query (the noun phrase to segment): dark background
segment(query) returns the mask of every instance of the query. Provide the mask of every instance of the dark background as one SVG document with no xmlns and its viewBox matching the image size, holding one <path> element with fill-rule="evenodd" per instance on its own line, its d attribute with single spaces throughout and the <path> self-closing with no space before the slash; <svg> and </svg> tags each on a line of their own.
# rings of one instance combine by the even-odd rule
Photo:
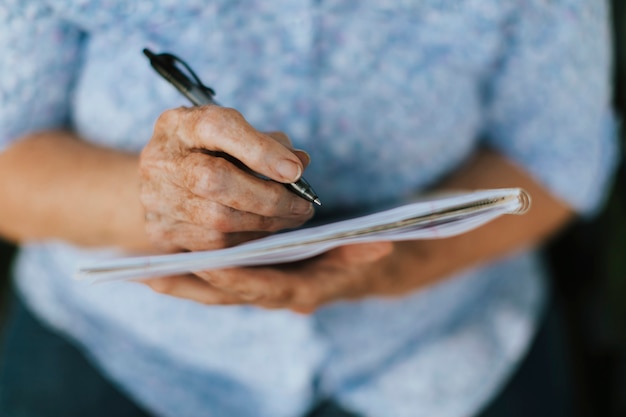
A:
<svg viewBox="0 0 626 417">
<path fill-rule="evenodd" d="M 593 222 L 575 224 L 548 246 L 547 255 L 552 265 L 558 306 L 565 318 L 571 353 L 571 363 L 577 395 L 577 405 L 581 416 L 621 417 L 626 416 L 626 162 L 622 149 L 622 159 L 608 203 L 603 213 Z M 615 61 L 614 70 L 614 105 L 620 118 L 624 119 L 626 108 L 626 0 L 612 0 Z M 626 130 L 622 126 L 620 136 L 622 147 L 626 147 Z"/>
<path fill-rule="evenodd" d="M 593 222 L 581 222 L 574 224 L 556 238 L 547 247 L 546 254 L 553 269 L 557 308 L 564 318 L 569 352 L 568 361 L 572 371 L 576 394 L 576 408 L 579 416 L 626 417 L 626 168 L 622 162 L 606 210 Z M 612 0 L 615 59 L 615 90 L 614 99 L 615 107 L 621 116 L 626 108 L 626 0 Z M 9 287 L 8 276 L 11 260 L 15 252 L 15 247 L 0 240 L 0 325 L 5 317 Z M 626 143 L 622 132 L 622 143 Z"/>
<path fill-rule="evenodd" d="M 9 293 L 9 271 L 11 260 L 15 252 L 15 247 L 1 240 L 0 241 L 0 327 L 3 322 L 6 314 L 7 304 Z"/>
</svg>

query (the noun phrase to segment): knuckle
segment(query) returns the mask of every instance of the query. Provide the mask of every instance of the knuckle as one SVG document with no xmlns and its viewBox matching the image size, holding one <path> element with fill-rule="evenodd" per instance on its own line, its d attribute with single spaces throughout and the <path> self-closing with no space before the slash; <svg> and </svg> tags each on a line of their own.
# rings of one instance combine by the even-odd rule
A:
<svg viewBox="0 0 626 417">
<path fill-rule="evenodd" d="M 210 203 L 203 202 L 191 195 L 186 198 L 181 199 L 179 203 L 174 207 L 170 207 L 183 221 L 195 226 L 203 226 L 206 222 L 207 213 L 210 213 Z"/>
<path fill-rule="evenodd" d="M 217 157 L 213 158 L 198 157 L 194 157 L 191 162 L 192 166 L 190 170 L 185 174 L 184 182 L 189 189 L 195 194 L 213 200 L 217 200 L 227 189 L 226 175 L 227 161 Z"/>
<path fill-rule="evenodd" d="M 174 237 L 175 233 L 171 227 L 165 225 L 159 220 L 152 220 L 148 218 L 145 224 L 145 232 L 148 239 L 154 247 L 166 252 L 173 252 L 179 250 L 179 245 L 175 243 Z"/>
<path fill-rule="evenodd" d="M 155 133 L 170 129 L 174 126 L 176 126 L 178 122 L 180 114 L 180 109 L 168 109 L 159 115 L 155 123 Z"/>
<path fill-rule="evenodd" d="M 260 214 L 267 216 L 274 216 L 279 210 L 278 208 L 284 205 L 284 193 L 285 191 L 283 186 L 278 184 L 271 184 L 265 192 L 263 197 L 262 204 L 259 204 L 259 210 Z"/>
<path fill-rule="evenodd" d="M 209 250 L 223 248 L 227 247 L 232 246 L 230 240 L 226 234 L 215 230 L 210 230 L 205 233 L 204 249 Z"/>
<path fill-rule="evenodd" d="M 218 208 L 213 209 L 209 216 L 209 220 L 213 229 L 221 234 L 227 233 L 231 233 L 236 231 L 236 227 L 230 214 L 230 210 L 222 206 L 218 206 Z"/>
<path fill-rule="evenodd" d="M 256 201 L 254 212 L 264 217 L 272 218 L 281 217 L 281 213 L 287 211 L 289 204 L 286 200 L 287 192 L 283 186 L 279 184 L 268 182 L 263 192 L 263 198 Z"/>
<path fill-rule="evenodd" d="M 231 108 L 215 106 L 205 106 L 199 109 L 194 109 L 193 117 L 190 122 L 194 133 L 200 137 L 209 137 L 214 136 L 223 129 L 241 123 L 244 119 L 242 114 L 235 109 Z"/>
<path fill-rule="evenodd" d="M 309 220 L 314 216 L 315 212 L 314 208 L 311 206 L 309 206 L 309 211 L 306 212 L 299 215 L 296 220 L 299 224 L 297 225 L 301 225 Z"/>
<path fill-rule="evenodd" d="M 212 110 L 214 110 L 215 117 L 223 118 L 225 121 L 232 122 L 240 122 L 244 120 L 242 113 L 237 110 L 233 108 L 227 107 L 212 107 Z"/>
<path fill-rule="evenodd" d="M 184 174 L 183 182 L 188 189 L 194 194 L 201 197 L 209 198 L 211 195 L 214 182 L 213 175 L 209 167 L 195 167 L 191 172 Z"/>
<path fill-rule="evenodd" d="M 279 230 L 281 228 L 278 223 L 274 218 L 260 215 L 257 219 L 256 229 L 260 231 L 266 231 L 271 232 Z"/>
<path fill-rule="evenodd" d="M 229 178 L 228 171 L 231 167 L 229 162 L 222 158 L 218 157 L 213 157 L 206 171 L 205 180 L 205 185 L 210 193 L 216 197 L 222 195 L 228 190 L 229 182 Z"/>
</svg>

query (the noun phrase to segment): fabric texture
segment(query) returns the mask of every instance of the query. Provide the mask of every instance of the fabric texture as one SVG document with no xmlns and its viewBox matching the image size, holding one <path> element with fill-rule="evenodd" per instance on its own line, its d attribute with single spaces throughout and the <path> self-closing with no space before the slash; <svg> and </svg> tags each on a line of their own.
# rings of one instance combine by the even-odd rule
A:
<svg viewBox="0 0 626 417">
<path fill-rule="evenodd" d="M 17 296 L 13 302 L 2 340 L 1 356 L 7 360 L 0 362 L 0 416 L 21 417 L 76 417 L 80 416 L 101 417 L 149 417 L 147 413 L 133 404 L 108 381 L 99 374 L 79 350 L 32 315 Z M 573 415 L 572 385 L 567 371 L 568 349 L 562 344 L 565 339 L 564 328 L 557 310 L 553 307 L 544 318 L 530 350 L 517 369 L 514 376 L 499 395 L 478 417 L 545 417 L 569 417 Z M 359 417 L 329 400 L 319 404 L 305 417 Z M 546 374 L 545 363 L 560 371 Z"/>
<path fill-rule="evenodd" d="M 235 107 L 260 131 L 282 130 L 313 157 L 305 175 L 324 201 L 319 217 L 403 201 L 453 171 L 482 145 L 500 150 L 581 214 L 590 215 L 600 206 L 615 162 L 614 123 L 609 104 L 609 53 L 606 5 L 597 0 L 443 0 L 385 2 L 181 0 L 3 0 L 0 4 L 0 47 L 6 53 L 0 63 L 0 147 L 5 147 L 29 132 L 51 128 L 72 128 L 90 142 L 138 152 L 149 140 L 154 122 L 163 110 L 188 103 L 169 85 L 155 74 L 141 52 L 144 47 L 177 54 L 191 65 L 224 105 Z M 528 250 L 467 271 L 426 290 L 396 300 L 374 299 L 329 305 L 310 317 L 249 307 L 209 307 L 159 295 L 133 282 L 88 286 L 71 280 L 77 261 L 111 254 L 116 251 L 88 251 L 60 242 L 33 242 L 22 247 L 15 270 L 17 284 L 27 304 L 45 321 L 78 343 L 98 368 L 147 411 L 164 416 L 288 417 L 304 413 L 316 399 L 331 396 L 348 408 L 371 417 L 470 416 L 482 407 L 510 375 L 532 336 L 544 298 L 543 269 L 535 252 Z"/>
<path fill-rule="evenodd" d="M 28 311 L 19 298 L 14 296 L 0 351 L 1 356 L 12 360 L 0 362 L 0 417 L 76 417 L 80 416 L 101 417 L 151 417 L 145 411 L 139 408 L 123 395 L 92 366 L 82 353 L 60 335 L 49 329 Z M 331 401 L 321 403 L 303 417 L 360 417 L 343 409 Z"/>
</svg>

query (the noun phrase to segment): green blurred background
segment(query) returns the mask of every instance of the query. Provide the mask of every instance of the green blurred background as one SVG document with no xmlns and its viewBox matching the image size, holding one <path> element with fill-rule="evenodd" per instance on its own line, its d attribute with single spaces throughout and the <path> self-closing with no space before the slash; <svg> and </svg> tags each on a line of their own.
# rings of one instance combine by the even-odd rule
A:
<svg viewBox="0 0 626 417">
<path fill-rule="evenodd" d="M 546 254 L 553 269 L 557 307 L 564 317 L 570 352 L 569 360 L 572 370 L 576 392 L 578 416 L 626 417 L 626 168 L 622 162 L 606 210 L 594 221 L 574 224 L 550 243 L 546 249 Z M 612 0 L 615 59 L 615 107 L 621 116 L 626 110 L 626 0 Z M 9 270 L 15 247 L 0 240 L 0 325 L 5 318 L 9 291 Z M 623 129 L 621 136 L 622 144 L 626 143 Z"/>
</svg>

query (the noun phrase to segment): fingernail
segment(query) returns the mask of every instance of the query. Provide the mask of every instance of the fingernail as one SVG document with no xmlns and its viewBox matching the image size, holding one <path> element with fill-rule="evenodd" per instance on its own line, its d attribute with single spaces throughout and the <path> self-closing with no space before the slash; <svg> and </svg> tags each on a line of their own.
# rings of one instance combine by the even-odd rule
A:
<svg viewBox="0 0 626 417">
<path fill-rule="evenodd" d="M 280 176 L 286 181 L 290 182 L 294 182 L 300 178 L 301 174 L 301 170 L 300 166 L 296 163 L 287 159 L 283 159 L 276 164 L 275 169 Z"/>
<path fill-rule="evenodd" d="M 297 214 L 305 214 L 309 212 L 311 210 L 312 206 L 309 202 L 301 198 L 295 198 L 293 201 L 291 208 L 292 213 Z"/>
</svg>

